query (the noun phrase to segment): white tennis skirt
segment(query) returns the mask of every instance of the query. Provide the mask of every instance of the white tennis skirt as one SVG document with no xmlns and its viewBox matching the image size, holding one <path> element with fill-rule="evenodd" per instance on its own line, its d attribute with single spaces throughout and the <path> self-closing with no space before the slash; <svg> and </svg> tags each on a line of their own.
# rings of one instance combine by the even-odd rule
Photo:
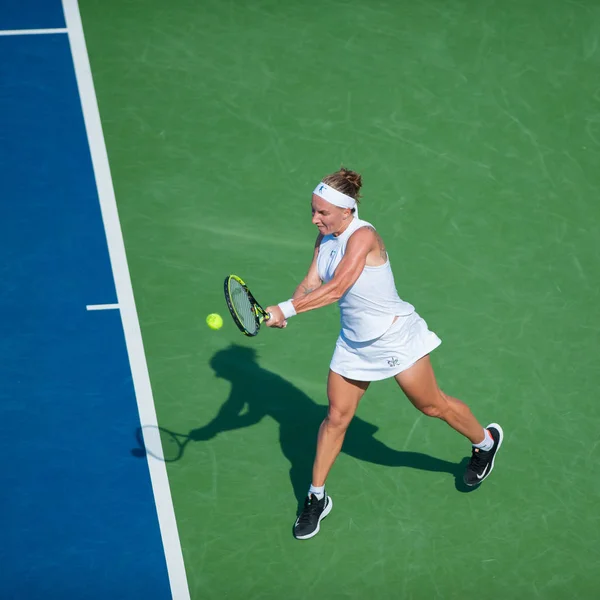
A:
<svg viewBox="0 0 600 600">
<path fill-rule="evenodd" d="M 330 370 L 347 378 L 359 381 L 376 381 L 392 377 L 412 366 L 415 362 L 435 349 L 441 344 L 440 338 L 428 329 L 427 323 L 414 311 L 410 316 L 399 317 L 381 337 L 365 342 L 355 342 L 347 339 L 340 334 L 338 338 L 330 366 Z"/>
</svg>

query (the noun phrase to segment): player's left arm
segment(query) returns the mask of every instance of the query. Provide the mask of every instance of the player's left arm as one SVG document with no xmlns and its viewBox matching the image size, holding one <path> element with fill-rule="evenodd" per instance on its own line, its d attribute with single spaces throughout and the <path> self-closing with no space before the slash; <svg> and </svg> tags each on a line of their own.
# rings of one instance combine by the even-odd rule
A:
<svg viewBox="0 0 600 600">
<path fill-rule="evenodd" d="M 365 267 L 367 256 L 378 243 L 373 229 L 364 227 L 357 230 L 349 239 L 346 247 L 346 251 L 336 270 L 335 274 L 331 281 L 322 285 L 313 291 L 292 300 L 296 314 L 316 309 L 333 303 L 340 299 L 357 280 Z M 266 309 L 276 318 L 280 310 L 277 306 Z"/>
</svg>

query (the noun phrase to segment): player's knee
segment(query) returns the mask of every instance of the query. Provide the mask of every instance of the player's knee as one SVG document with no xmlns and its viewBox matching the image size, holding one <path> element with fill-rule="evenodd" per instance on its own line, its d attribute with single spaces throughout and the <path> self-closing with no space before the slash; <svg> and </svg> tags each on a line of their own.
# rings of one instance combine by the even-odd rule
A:
<svg viewBox="0 0 600 600">
<path fill-rule="evenodd" d="M 334 410 L 330 409 L 327 416 L 327 421 L 329 426 L 333 428 L 345 431 L 348 427 L 353 417 L 353 414 L 345 411 Z"/>
<path fill-rule="evenodd" d="M 427 405 L 420 407 L 420 411 L 427 416 L 435 418 L 439 418 L 442 416 L 442 412 L 439 406 L 433 405 Z"/>
<path fill-rule="evenodd" d="M 427 403 L 420 407 L 419 408 L 424 414 L 430 417 L 444 419 L 448 408 L 448 404 L 446 400 L 446 396 L 440 390 L 440 394 L 438 398 L 436 398 L 434 402 Z"/>
</svg>

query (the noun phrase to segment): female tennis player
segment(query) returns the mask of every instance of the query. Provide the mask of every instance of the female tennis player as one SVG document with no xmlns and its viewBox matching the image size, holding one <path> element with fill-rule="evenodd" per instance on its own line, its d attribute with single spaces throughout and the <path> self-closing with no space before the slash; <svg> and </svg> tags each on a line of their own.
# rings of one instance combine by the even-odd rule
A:
<svg viewBox="0 0 600 600">
<path fill-rule="evenodd" d="M 326 478 L 341 449 L 347 429 L 370 382 L 393 377 L 413 405 L 424 414 L 441 419 L 472 442 L 472 455 L 464 475 L 464 482 L 471 487 L 480 484 L 492 471 L 496 454 L 503 441 L 503 429 L 495 423 L 482 427 L 466 404 L 446 394 L 438 386 L 428 354 L 442 343 L 409 303 L 401 300 L 397 293 L 388 255 L 382 239 L 371 224 L 359 219 L 357 206 L 362 180 L 358 173 L 343 168 L 320 181 L 312 195 L 312 221 L 319 231 L 315 245 L 313 259 L 307 274 L 290 299 L 265 309 L 272 315 L 265 325 L 282 328 L 295 315 L 338 302 L 341 315 L 341 329 L 331 362 L 327 385 L 328 414 L 320 426 L 310 488 L 303 509 L 294 526 L 294 536 L 299 539 L 309 539 L 319 532 L 320 522 L 332 510 L 332 499 L 325 491 Z"/>
</svg>

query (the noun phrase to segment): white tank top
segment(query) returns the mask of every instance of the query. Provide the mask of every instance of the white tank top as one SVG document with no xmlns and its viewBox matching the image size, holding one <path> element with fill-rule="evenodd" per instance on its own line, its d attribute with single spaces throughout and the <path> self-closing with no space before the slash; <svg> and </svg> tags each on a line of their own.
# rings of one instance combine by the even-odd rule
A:
<svg viewBox="0 0 600 600">
<path fill-rule="evenodd" d="M 396 289 L 389 258 L 382 266 L 365 266 L 358 279 L 339 300 L 341 323 L 341 335 L 350 341 L 363 342 L 378 338 L 389 329 L 396 316 L 408 316 L 414 312 L 414 306 L 400 299 Z M 338 236 L 326 235 L 320 243 L 317 264 L 320 279 L 326 283 L 333 278 L 337 267 L 344 255 L 349 238 L 359 228 L 372 225 L 365 221 L 354 218 L 346 230 Z"/>
</svg>

